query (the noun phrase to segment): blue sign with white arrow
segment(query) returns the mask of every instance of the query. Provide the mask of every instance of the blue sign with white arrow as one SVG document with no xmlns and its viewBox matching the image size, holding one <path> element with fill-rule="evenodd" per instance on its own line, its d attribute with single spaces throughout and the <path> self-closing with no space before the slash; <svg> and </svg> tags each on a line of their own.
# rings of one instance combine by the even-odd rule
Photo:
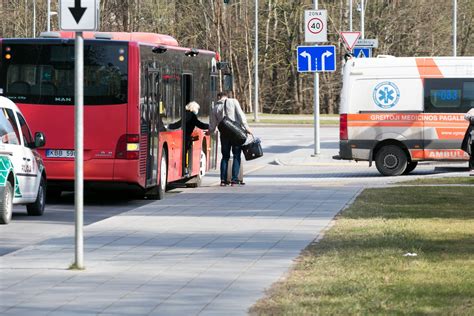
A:
<svg viewBox="0 0 474 316">
<path fill-rule="evenodd" d="M 353 50 L 353 55 L 357 58 L 370 58 L 372 55 L 372 49 L 368 47 L 355 47 Z"/>
<path fill-rule="evenodd" d="M 336 59 L 335 46 L 297 46 L 297 64 L 298 72 L 331 72 L 336 70 Z"/>
</svg>

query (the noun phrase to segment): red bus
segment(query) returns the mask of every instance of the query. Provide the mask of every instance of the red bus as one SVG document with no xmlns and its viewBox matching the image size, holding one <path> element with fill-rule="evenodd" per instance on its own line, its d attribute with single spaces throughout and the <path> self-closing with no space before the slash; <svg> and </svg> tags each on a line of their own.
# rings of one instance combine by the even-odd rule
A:
<svg viewBox="0 0 474 316">
<path fill-rule="evenodd" d="M 184 140 L 185 124 L 180 129 L 168 130 L 168 124 L 179 121 L 185 122 L 185 105 L 191 101 L 197 101 L 201 106 L 199 117 L 208 117 L 216 93 L 218 77 L 218 56 L 215 52 L 179 47 L 178 42 L 170 36 L 148 33 L 106 33 L 84 32 L 84 175 L 85 187 L 108 186 L 138 187 L 148 198 L 163 199 L 168 182 L 187 181 L 197 186 L 208 169 L 215 167 L 216 142 L 197 128 L 192 134 L 193 144 L 187 156 Z M 74 33 L 70 32 L 48 33 L 48 38 L 0 39 L 0 49 L 2 53 L 0 64 L 0 93 L 15 102 L 26 116 L 33 131 L 43 131 L 46 138 L 46 146 L 39 151 L 43 158 L 48 174 L 48 191 L 50 196 L 59 196 L 62 191 L 74 189 Z"/>
</svg>

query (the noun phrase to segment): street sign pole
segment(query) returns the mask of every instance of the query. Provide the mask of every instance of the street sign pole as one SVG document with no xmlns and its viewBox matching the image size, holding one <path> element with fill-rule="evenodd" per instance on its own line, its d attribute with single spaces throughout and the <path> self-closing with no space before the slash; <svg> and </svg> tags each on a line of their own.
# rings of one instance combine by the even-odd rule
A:
<svg viewBox="0 0 474 316">
<path fill-rule="evenodd" d="M 75 267 L 78 269 L 84 269 L 83 232 L 83 138 L 84 131 L 83 120 L 83 112 L 84 108 L 83 95 L 83 51 L 84 41 L 82 32 L 76 32 L 75 43 L 75 246 Z"/>
<path fill-rule="evenodd" d="M 320 137 L 319 139 L 320 131 L 320 115 L 319 110 L 320 112 L 319 95 L 319 73 L 315 71 L 314 84 L 314 152 L 313 156 L 318 156 L 320 153 Z M 314 0 L 314 9 L 318 11 L 318 0 Z"/>
<path fill-rule="evenodd" d="M 75 31 L 74 63 L 75 111 L 75 133 L 74 137 L 75 147 L 75 165 L 74 169 L 75 181 L 74 187 L 75 205 L 75 256 L 74 269 L 84 269 L 84 245 L 83 228 L 84 222 L 83 218 L 84 202 L 84 112 L 84 45 L 83 31 L 97 31 L 99 15 L 99 8 L 97 0 L 60 0 L 60 29 L 64 31 Z"/>
</svg>

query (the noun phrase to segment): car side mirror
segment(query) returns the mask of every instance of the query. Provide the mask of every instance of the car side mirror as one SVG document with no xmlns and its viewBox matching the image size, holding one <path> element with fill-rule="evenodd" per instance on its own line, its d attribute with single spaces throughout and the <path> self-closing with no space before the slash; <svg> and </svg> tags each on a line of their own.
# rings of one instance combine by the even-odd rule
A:
<svg viewBox="0 0 474 316">
<path fill-rule="evenodd" d="M 37 148 L 42 147 L 46 144 L 46 140 L 44 134 L 41 132 L 36 132 L 35 135 L 35 147 Z"/>
</svg>

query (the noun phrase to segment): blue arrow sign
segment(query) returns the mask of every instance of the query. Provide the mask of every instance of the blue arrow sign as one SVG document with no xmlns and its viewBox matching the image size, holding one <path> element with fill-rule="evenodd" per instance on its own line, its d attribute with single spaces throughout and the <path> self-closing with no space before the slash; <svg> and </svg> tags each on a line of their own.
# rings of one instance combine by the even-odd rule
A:
<svg viewBox="0 0 474 316">
<path fill-rule="evenodd" d="M 298 72 L 331 72 L 336 70 L 336 59 L 335 46 L 297 46 L 297 64 Z"/>
<path fill-rule="evenodd" d="M 357 58 L 368 58 L 372 57 L 372 49 L 368 47 L 355 47 L 353 50 L 353 55 Z"/>
</svg>

